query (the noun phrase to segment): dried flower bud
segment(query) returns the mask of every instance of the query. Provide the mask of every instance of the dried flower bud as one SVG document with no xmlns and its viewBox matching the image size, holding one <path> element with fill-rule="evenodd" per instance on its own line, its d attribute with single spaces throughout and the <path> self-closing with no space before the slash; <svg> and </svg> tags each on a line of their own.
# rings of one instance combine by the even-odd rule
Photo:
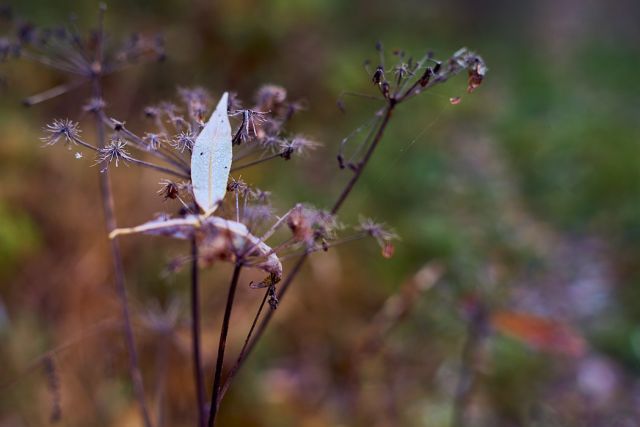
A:
<svg viewBox="0 0 640 427">
<path fill-rule="evenodd" d="M 375 85 L 379 85 L 384 81 L 385 81 L 384 71 L 383 67 L 379 65 L 374 72 L 372 77 L 372 81 Z"/>
<path fill-rule="evenodd" d="M 391 241 L 399 238 L 396 233 L 390 230 L 386 230 L 383 224 L 379 224 L 368 218 L 361 218 L 358 229 L 362 231 L 375 239 L 381 248 L 382 254 L 385 258 L 389 258 L 394 254 L 395 249 Z"/>
<path fill-rule="evenodd" d="M 472 93 L 476 88 L 480 86 L 483 81 L 485 75 L 487 71 L 486 65 L 479 60 L 471 66 L 468 71 L 468 83 L 467 92 Z"/>
<path fill-rule="evenodd" d="M 170 199 L 176 199 L 179 195 L 179 188 L 177 184 L 167 179 L 160 180 L 161 189 L 157 193 L 163 196 L 165 200 Z"/>
</svg>

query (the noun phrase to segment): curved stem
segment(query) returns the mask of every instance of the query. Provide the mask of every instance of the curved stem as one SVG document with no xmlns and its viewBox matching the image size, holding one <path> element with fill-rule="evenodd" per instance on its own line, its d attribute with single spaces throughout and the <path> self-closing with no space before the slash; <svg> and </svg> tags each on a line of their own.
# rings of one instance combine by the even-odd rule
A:
<svg viewBox="0 0 640 427">
<path fill-rule="evenodd" d="M 191 299 L 192 329 L 192 342 L 193 346 L 192 350 L 193 356 L 194 372 L 197 402 L 198 418 L 198 427 L 205 427 L 204 408 L 204 393 L 203 374 L 201 361 L 200 328 L 200 307 L 199 284 L 198 255 L 198 248 L 195 236 L 191 241 L 192 266 L 191 277 Z"/>
<path fill-rule="evenodd" d="M 248 333 L 246 337 L 242 348 L 234 365 L 230 371 L 228 375 L 227 380 L 223 383 L 222 388 L 220 392 L 219 401 L 223 398 L 231 384 L 231 380 L 235 375 L 238 369 L 240 368 L 241 362 L 243 360 L 249 346 L 253 333 L 261 314 L 267 300 L 269 294 L 269 290 L 266 290 L 263 298 L 256 314 L 254 317 L 252 324 Z"/>
<path fill-rule="evenodd" d="M 228 333 L 231 314 L 240 273 L 242 266 L 242 262 L 237 262 L 235 266 L 229 288 L 224 315 L 219 341 L 217 358 L 213 384 L 212 395 L 210 405 L 210 411 L 208 423 L 208 427 L 214 427 L 219 404 L 219 399 L 221 387 L 221 379 L 226 343 Z"/>
</svg>

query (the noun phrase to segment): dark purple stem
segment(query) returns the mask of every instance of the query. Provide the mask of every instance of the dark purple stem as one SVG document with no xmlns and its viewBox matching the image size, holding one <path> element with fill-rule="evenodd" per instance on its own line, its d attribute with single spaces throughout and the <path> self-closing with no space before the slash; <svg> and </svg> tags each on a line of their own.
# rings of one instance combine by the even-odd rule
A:
<svg viewBox="0 0 640 427">
<path fill-rule="evenodd" d="M 201 349 L 200 338 L 201 334 L 200 321 L 200 306 L 199 283 L 198 252 L 198 248 L 195 236 L 191 241 L 192 266 L 191 277 L 191 301 L 192 325 L 193 365 L 197 400 L 198 418 L 198 427 L 205 427 L 205 417 L 204 408 L 205 408 L 203 375 L 201 359 Z"/>
<path fill-rule="evenodd" d="M 138 357 L 132 325 L 125 282 L 124 270 L 119 243 L 117 239 L 109 239 L 113 262 L 117 294 L 121 305 L 125 341 L 129 357 L 129 369 L 135 395 L 140 407 L 144 427 L 152 427 L 149 411 L 146 402 L 142 375 L 139 366 Z M 117 226 L 114 213 L 114 207 L 113 194 L 108 170 L 104 170 L 99 176 L 103 208 L 107 232 L 112 232 Z M 99 148 L 103 148 L 106 142 L 104 125 L 100 116 L 96 113 L 96 128 Z M 92 80 L 92 95 L 96 98 L 102 98 L 101 74 L 96 73 Z M 98 64 L 102 64 L 103 54 L 102 45 L 104 34 L 102 26 L 102 12 L 100 18 L 100 27 L 96 60 Z"/>
<path fill-rule="evenodd" d="M 241 269 L 242 269 L 242 262 L 237 262 L 234 269 L 232 278 L 229 287 L 224 316 L 219 341 L 218 351 L 215 370 L 209 416 L 208 427 L 214 427 L 218 410 L 219 396 L 221 388 L 221 377 L 225 350 L 229 327 L 230 319 Z"/>
</svg>

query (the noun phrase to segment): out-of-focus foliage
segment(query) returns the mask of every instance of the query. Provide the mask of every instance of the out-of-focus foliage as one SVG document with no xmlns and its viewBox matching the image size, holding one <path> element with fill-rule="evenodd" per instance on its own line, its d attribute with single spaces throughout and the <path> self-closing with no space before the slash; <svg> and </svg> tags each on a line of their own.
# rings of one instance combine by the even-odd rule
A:
<svg viewBox="0 0 640 427">
<path fill-rule="evenodd" d="M 136 130 L 143 130 L 143 107 L 175 96 L 175 86 L 204 85 L 217 97 L 226 89 L 247 97 L 265 82 L 285 86 L 292 98 L 304 99 L 308 108 L 290 127 L 325 143 L 314 155 L 275 167 L 267 164 L 242 173 L 243 180 L 271 191 L 281 212 L 299 200 L 328 206 L 350 174 L 338 171 L 335 157 L 339 141 L 368 118 L 378 105 L 366 99 L 346 98 L 346 115 L 335 107 L 341 91 L 375 93 L 362 64 L 367 57 L 377 64 L 374 42 L 381 39 L 389 56 L 395 47 L 419 57 L 430 48 L 443 58 L 465 45 L 482 55 L 490 68 L 485 84 L 470 96 L 463 76 L 398 108 L 382 143 L 342 213 L 343 221 L 354 221 L 360 213 L 391 225 L 402 238 L 392 259 L 381 258 L 377 247 L 357 242 L 314 256 L 276 312 L 276 320 L 225 399 L 219 423 L 224 426 L 320 426 L 357 425 L 440 426 L 455 423 L 472 426 L 637 426 L 640 415 L 640 165 L 639 4 L 630 0 L 607 2 L 565 0 L 530 2 L 332 0 L 118 1 L 109 2 L 106 22 L 111 34 L 162 32 L 166 39 L 167 61 L 135 68 L 106 79 L 107 108 Z M 0 70 L 0 229 L 0 426 L 46 425 L 59 398 L 62 426 L 140 425 L 128 377 L 95 174 L 90 160 L 78 161 L 64 148 L 41 150 L 41 127 L 55 117 L 79 117 L 87 93 L 80 89 L 45 104 L 22 110 L 20 99 L 64 81 L 64 77 L 24 62 L 1 64 Z M 122 241 L 145 380 L 155 418 L 162 412 L 167 426 L 195 424 L 188 326 L 188 274 L 166 274 L 168 260 L 188 253 L 188 246 L 143 237 Z M 155 193 L 161 174 L 130 168 L 114 170 L 119 220 L 124 226 L 141 223 L 164 206 Z M 210 381 L 229 268 L 221 264 L 205 273 L 203 284 L 204 361 Z M 96 2 L 21 0 L 12 3 L 14 16 L 53 26 L 75 12 L 77 25 L 86 30 L 96 21 Z M 262 294 L 242 285 L 227 354 L 236 354 Z M 371 326 L 381 324 L 404 288 L 413 302 L 370 351 L 361 348 Z M 437 260 L 443 278 L 421 289 L 419 270 Z M 582 343 L 579 352 L 551 345 L 556 334 Z M 50 349 L 59 386 L 52 388 L 46 360 Z M 510 313 L 525 313 L 532 321 L 521 327 L 522 317 L 504 319 Z M 164 389 L 164 408 L 156 408 Z M 472 379 L 469 391 L 460 379 Z M 458 106 L 448 100 L 462 95 Z"/>
</svg>

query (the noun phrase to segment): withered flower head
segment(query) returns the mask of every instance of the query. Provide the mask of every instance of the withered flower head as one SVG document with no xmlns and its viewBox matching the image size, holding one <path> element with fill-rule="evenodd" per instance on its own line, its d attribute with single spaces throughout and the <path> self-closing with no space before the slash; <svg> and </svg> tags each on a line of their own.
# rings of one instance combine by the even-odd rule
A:
<svg viewBox="0 0 640 427">
<path fill-rule="evenodd" d="M 176 199 L 179 195 L 179 188 L 178 184 L 177 184 L 172 181 L 167 179 L 160 180 L 161 189 L 157 193 L 163 196 L 165 200 L 170 199 Z"/>
<path fill-rule="evenodd" d="M 383 224 L 379 224 L 368 218 L 361 218 L 358 229 L 362 231 L 375 239 L 381 248 L 382 254 L 385 258 L 389 258 L 393 255 L 394 249 L 392 241 L 398 239 L 398 235 L 391 230 L 387 230 Z"/>
<path fill-rule="evenodd" d="M 195 143 L 195 138 L 194 134 L 190 131 L 181 132 L 176 135 L 171 142 L 171 145 L 178 151 L 182 153 L 186 150 L 186 151 L 191 152 Z"/>
<path fill-rule="evenodd" d="M 303 155 L 310 151 L 315 150 L 320 144 L 303 136 L 299 135 L 289 140 L 285 140 L 280 142 L 280 148 L 282 152 L 281 156 L 286 159 L 290 159 L 293 154 L 299 155 Z"/>
<path fill-rule="evenodd" d="M 162 146 L 166 139 L 163 134 L 151 133 L 147 132 L 142 138 L 143 141 L 146 145 L 147 151 L 156 151 Z"/>
<path fill-rule="evenodd" d="M 211 102 L 211 97 L 207 90 L 201 87 L 196 87 L 194 88 L 179 88 L 178 91 L 179 95 L 184 103 L 187 107 L 189 116 L 198 123 L 202 124 L 205 120 L 207 111 Z"/>
<path fill-rule="evenodd" d="M 287 97 L 287 91 L 282 87 L 274 85 L 264 85 L 256 92 L 256 102 L 259 109 L 263 111 L 273 111 L 285 102 Z"/>
<path fill-rule="evenodd" d="M 317 210 L 301 204 L 297 204 L 292 210 L 287 220 L 287 224 L 292 233 L 295 240 L 310 245 L 317 241 L 332 239 L 335 235 L 335 233 L 339 226 L 334 216 L 324 211 Z"/>
<path fill-rule="evenodd" d="M 232 177 L 227 187 L 227 191 L 232 192 L 239 195 L 245 195 L 249 192 L 249 187 L 241 178 L 237 178 L 237 179 Z"/>
<path fill-rule="evenodd" d="M 78 123 L 67 119 L 57 119 L 45 126 L 44 131 L 48 134 L 43 137 L 39 138 L 44 142 L 46 146 L 53 145 L 60 141 L 61 139 L 70 147 L 71 143 L 75 143 L 75 140 L 79 137 L 81 130 Z"/>
<path fill-rule="evenodd" d="M 127 141 L 121 137 L 116 135 L 113 135 L 108 145 L 100 149 L 96 160 L 96 164 L 105 164 L 101 170 L 101 171 L 105 171 L 112 162 L 118 167 L 121 161 L 125 163 L 134 159 L 125 148 L 127 145 Z"/>
</svg>

